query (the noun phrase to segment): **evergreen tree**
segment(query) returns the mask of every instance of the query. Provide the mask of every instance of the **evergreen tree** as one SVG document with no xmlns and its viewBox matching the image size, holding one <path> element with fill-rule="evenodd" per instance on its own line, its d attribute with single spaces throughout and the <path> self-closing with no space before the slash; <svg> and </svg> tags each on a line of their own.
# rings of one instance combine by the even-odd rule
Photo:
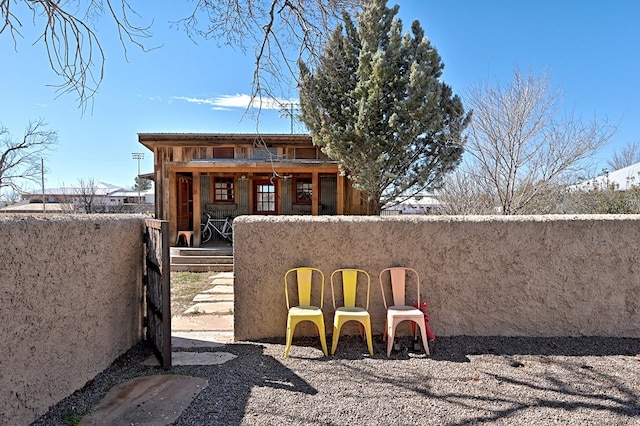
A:
<svg viewBox="0 0 640 426">
<path fill-rule="evenodd" d="M 135 178 L 135 184 L 133 187 L 134 190 L 143 191 L 147 190 L 151 188 L 151 180 L 147 179 L 138 176 L 136 177 Z"/>
<path fill-rule="evenodd" d="M 456 167 L 462 156 L 464 139 L 461 135 L 471 116 L 465 113 L 461 101 L 440 78 L 444 66 L 435 48 L 431 45 L 418 21 L 413 22 L 410 33 L 402 34 L 402 22 L 396 16 L 400 7 L 386 8 L 386 0 L 373 0 L 366 3 L 362 12 L 355 15 L 357 26 L 348 14 L 343 14 L 344 24 L 337 27 L 327 43 L 315 69 L 304 63 L 300 63 L 300 84 L 301 118 L 309 129 L 314 141 L 331 158 L 338 161 L 343 174 L 347 176 L 369 204 L 371 214 L 378 214 L 384 205 L 401 197 L 407 197 L 438 186 L 444 173 Z"/>
</svg>

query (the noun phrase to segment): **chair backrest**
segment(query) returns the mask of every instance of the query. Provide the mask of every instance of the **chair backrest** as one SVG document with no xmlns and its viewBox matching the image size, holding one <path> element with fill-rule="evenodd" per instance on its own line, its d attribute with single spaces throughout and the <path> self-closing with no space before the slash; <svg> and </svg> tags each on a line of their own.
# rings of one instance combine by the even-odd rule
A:
<svg viewBox="0 0 640 426">
<path fill-rule="evenodd" d="M 390 280 L 392 291 L 392 306 L 406 306 L 405 292 L 406 288 L 406 280 L 407 274 L 413 274 L 415 277 L 417 294 L 416 295 L 416 300 L 419 307 L 420 301 L 420 288 L 419 275 L 417 271 L 411 268 L 403 267 L 393 267 L 389 268 L 386 268 L 381 271 L 379 278 L 385 308 L 389 308 L 385 296 L 383 275 L 388 271 L 390 276 Z"/>
<path fill-rule="evenodd" d="M 311 295 L 314 272 L 319 273 L 320 277 L 320 309 L 323 305 L 324 295 L 324 287 L 325 277 L 321 270 L 311 267 L 297 267 L 289 270 L 285 273 L 284 280 L 287 309 L 291 308 L 288 289 L 289 285 L 288 277 L 295 273 L 297 286 L 298 298 L 298 306 L 311 306 Z"/>
<path fill-rule="evenodd" d="M 370 276 L 365 270 L 350 268 L 344 268 L 333 271 L 330 277 L 332 294 L 333 307 L 336 309 L 335 289 L 334 286 L 337 280 L 336 274 L 341 274 L 342 282 L 343 302 L 343 306 L 348 307 L 355 307 L 356 305 L 357 286 L 358 280 L 358 273 L 366 277 L 367 282 L 366 305 L 365 309 L 369 310 L 370 280 Z"/>
</svg>

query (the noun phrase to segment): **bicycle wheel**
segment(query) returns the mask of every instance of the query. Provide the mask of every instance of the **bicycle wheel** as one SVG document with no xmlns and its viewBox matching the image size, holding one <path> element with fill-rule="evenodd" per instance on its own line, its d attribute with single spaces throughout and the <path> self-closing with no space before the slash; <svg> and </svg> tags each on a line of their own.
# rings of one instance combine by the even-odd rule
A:
<svg viewBox="0 0 640 426">
<path fill-rule="evenodd" d="M 206 243 L 207 242 L 211 239 L 212 235 L 212 231 L 211 228 L 205 225 L 202 225 L 202 229 L 201 234 L 202 243 Z"/>
<path fill-rule="evenodd" d="M 233 241 L 233 237 L 232 232 L 233 234 L 232 221 L 227 218 L 223 227 L 222 236 L 226 239 L 231 242 Z"/>
</svg>

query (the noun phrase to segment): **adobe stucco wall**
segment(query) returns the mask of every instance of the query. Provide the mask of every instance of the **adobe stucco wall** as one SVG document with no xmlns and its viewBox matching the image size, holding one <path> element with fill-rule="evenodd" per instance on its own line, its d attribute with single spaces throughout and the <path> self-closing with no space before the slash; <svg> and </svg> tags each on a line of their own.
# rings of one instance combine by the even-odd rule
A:
<svg viewBox="0 0 640 426">
<path fill-rule="evenodd" d="M 360 217 L 239 217 L 234 222 L 235 290 L 235 340 L 249 340 L 285 336 L 286 321 L 283 275 L 290 268 L 298 266 L 316 266 L 328 276 L 336 268 L 356 267 L 367 270 L 372 276 L 371 310 L 373 334 L 382 334 L 385 314 L 378 279 L 381 269 L 391 266 L 409 266 L 417 270 L 421 276 L 422 294 L 430 304 L 431 325 L 436 335 L 567 336 L 597 336 L 640 337 L 640 216 L 632 215 L 618 216 L 439 217 L 433 216 Z M 331 333 L 333 310 L 328 286 L 323 303 L 327 332 Z M 315 334 L 313 327 L 298 327 L 295 335 Z"/>
<path fill-rule="evenodd" d="M 0 424 L 14 425 L 29 424 L 56 403 L 81 387 L 142 338 L 142 240 L 144 221 L 140 216 L 65 215 L 49 217 L 23 216 L 0 216 L 0 297 Z"/>
</svg>

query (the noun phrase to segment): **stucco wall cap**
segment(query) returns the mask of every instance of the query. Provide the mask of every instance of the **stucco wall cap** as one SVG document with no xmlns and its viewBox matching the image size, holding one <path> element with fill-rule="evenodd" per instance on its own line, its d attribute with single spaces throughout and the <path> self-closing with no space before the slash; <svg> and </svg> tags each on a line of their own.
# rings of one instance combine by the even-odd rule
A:
<svg viewBox="0 0 640 426">
<path fill-rule="evenodd" d="M 493 222 L 497 223 L 528 222 L 564 222 L 587 221 L 640 221 L 640 215 L 620 215 L 604 214 L 602 215 L 521 215 L 507 216 L 503 215 L 465 216 L 407 215 L 387 216 L 297 216 L 292 215 L 280 216 L 239 216 L 234 221 L 238 223 L 245 223 L 267 222 L 271 223 L 284 222 L 333 223 L 337 222 L 350 223 L 411 222 L 463 223 L 482 223 Z"/>
</svg>

